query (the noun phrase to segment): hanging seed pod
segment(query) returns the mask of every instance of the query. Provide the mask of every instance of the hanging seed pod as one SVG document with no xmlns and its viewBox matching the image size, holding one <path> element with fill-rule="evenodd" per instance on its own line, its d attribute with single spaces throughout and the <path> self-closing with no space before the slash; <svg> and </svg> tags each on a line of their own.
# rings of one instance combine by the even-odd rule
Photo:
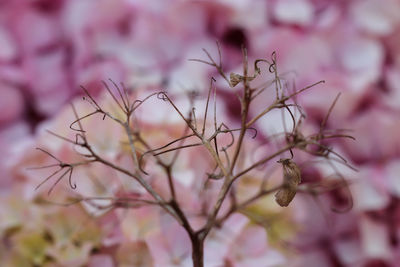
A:
<svg viewBox="0 0 400 267">
<path fill-rule="evenodd" d="M 282 159 L 277 162 L 282 163 L 283 169 L 283 186 L 275 195 L 275 199 L 278 204 L 282 207 L 287 207 L 294 197 L 297 191 L 298 184 L 301 182 L 301 172 L 299 166 L 290 159 Z"/>
</svg>

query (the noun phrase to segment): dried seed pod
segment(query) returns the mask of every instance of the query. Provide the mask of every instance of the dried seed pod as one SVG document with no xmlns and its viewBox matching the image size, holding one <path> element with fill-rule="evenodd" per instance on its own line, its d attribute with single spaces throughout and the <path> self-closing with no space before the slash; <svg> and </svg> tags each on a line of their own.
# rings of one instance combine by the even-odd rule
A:
<svg viewBox="0 0 400 267">
<path fill-rule="evenodd" d="M 243 76 L 239 75 L 240 74 L 230 73 L 230 82 L 232 86 L 233 87 L 234 87 L 243 80 Z"/>
<path fill-rule="evenodd" d="M 283 169 L 283 175 L 284 177 L 283 186 L 275 195 L 275 199 L 278 204 L 282 207 L 287 207 L 294 197 L 297 191 L 298 184 L 301 182 L 301 172 L 299 166 L 290 159 L 281 159 L 278 163 L 282 163 Z"/>
<path fill-rule="evenodd" d="M 234 73 L 230 73 L 230 83 L 232 87 L 234 87 L 239 83 L 243 81 L 245 77 L 242 76 L 238 74 Z M 257 73 L 252 77 L 246 77 L 247 81 L 249 81 L 249 82 L 253 80 L 254 80 L 257 75 Z"/>
</svg>

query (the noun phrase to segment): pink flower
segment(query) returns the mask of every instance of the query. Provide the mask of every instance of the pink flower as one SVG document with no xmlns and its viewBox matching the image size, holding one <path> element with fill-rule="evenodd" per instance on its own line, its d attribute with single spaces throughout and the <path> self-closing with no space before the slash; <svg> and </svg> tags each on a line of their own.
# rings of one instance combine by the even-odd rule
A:
<svg viewBox="0 0 400 267">
<path fill-rule="evenodd" d="M 0 84 L 0 125 L 2 126 L 8 123 L 17 122 L 15 121 L 19 120 L 24 110 L 23 103 L 25 102 L 21 93 L 17 88 L 4 84 Z"/>
</svg>

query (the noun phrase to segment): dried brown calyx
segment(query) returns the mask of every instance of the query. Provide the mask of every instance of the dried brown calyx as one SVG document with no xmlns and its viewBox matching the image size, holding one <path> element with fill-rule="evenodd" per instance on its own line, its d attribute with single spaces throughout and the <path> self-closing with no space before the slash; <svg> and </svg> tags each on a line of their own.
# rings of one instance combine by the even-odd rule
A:
<svg viewBox="0 0 400 267">
<path fill-rule="evenodd" d="M 295 162 L 290 159 L 282 159 L 277 162 L 282 164 L 283 168 L 283 185 L 281 189 L 275 194 L 275 199 L 278 204 L 283 207 L 287 207 L 291 201 L 292 201 L 296 194 L 298 185 L 301 181 L 301 173 L 300 169 Z"/>
<path fill-rule="evenodd" d="M 234 87 L 240 83 L 244 81 L 245 77 L 241 75 L 234 73 L 230 73 L 230 83 L 232 87 Z M 250 77 L 246 77 L 247 81 L 249 82 L 255 79 L 257 75 L 257 72 L 254 76 Z"/>
</svg>

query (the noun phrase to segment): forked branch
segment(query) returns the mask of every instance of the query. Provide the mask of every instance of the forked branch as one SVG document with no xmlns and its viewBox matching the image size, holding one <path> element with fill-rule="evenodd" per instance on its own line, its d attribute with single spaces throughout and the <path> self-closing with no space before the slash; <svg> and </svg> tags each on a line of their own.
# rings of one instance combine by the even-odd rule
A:
<svg viewBox="0 0 400 267">
<path fill-rule="evenodd" d="M 204 63 L 215 68 L 231 90 L 241 89 L 235 92 L 240 102 L 240 118 L 233 118 L 241 123 L 239 128 L 230 127 L 228 123 L 218 121 L 216 108 L 217 92 L 215 85 L 215 78 L 211 78 L 206 99 L 204 115 L 196 117 L 195 106 L 191 107 L 189 114 L 185 115 L 166 91 L 155 92 L 142 99 L 132 99 L 132 95 L 123 84 L 117 85 L 114 81 L 110 80 L 116 93 L 104 82 L 105 87 L 112 100 L 124 116 L 116 116 L 102 107 L 83 86 L 82 89 L 85 94 L 84 100 L 88 102 L 94 110 L 80 117 L 74 107 L 75 120 L 69 125 L 75 134 L 75 141 L 50 131 L 49 133 L 77 147 L 84 149 L 85 153 L 80 153 L 86 160 L 74 163 L 65 163 L 46 150 L 39 149 L 57 162 L 40 168 L 59 168 L 38 184 L 38 188 L 55 176 L 60 175 L 49 189 L 49 194 L 64 177 L 68 176 L 69 187 L 75 189 L 77 185 L 72 180 L 72 174 L 75 167 L 98 162 L 137 181 L 153 199 L 110 198 L 111 203 L 101 208 L 133 208 L 145 205 L 157 205 L 172 216 L 187 232 L 192 242 L 193 251 L 192 256 L 194 266 L 203 267 L 204 241 L 213 228 L 221 226 L 233 213 L 241 211 L 264 196 L 277 191 L 276 200 L 279 205 L 288 206 L 298 190 L 302 190 L 299 185 L 301 178 L 300 169 L 295 162 L 296 151 L 301 150 L 308 153 L 313 157 L 319 157 L 329 161 L 335 160 L 347 166 L 351 167 L 344 157 L 325 144 L 325 140 L 336 138 L 353 138 L 342 131 L 326 129 L 327 121 L 339 97 L 339 94 L 333 102 L 317 133 L 304 137 L 301 126 L 306 116 L 300 105 L 295 101 L 295 97 L 305 91 L 324 82 L 320 81 L 292 93 L 287 93 L 281 82 L 282 77 L 278 72 L 276 53 L 272 53 L 270 60 L 258 59 L 253 62 L 254 70 L 249 70 L 247 50 L 243 47 L 243 74 L 231 73 L 229 80 L 223 69 L 220 45 L 217 43 L 219 61 L 217 63 L 208 51 L 203 49 L 208 60 L 192 59 L 194 61 Z M 195 232 L 187 215 L 183 210 L 177 198 L 173 170 L 181 151 L 200 146 L 206 149 L 212 161 L 213 168 L 210 172 L 204 171 L 208 178 L 205 183 L 212 183 L 216 180 L 222 181 L 215 200 L 208 213 L 204 213 L 206 223 Z M 132 118 L 136 118 L 136 111 L 149 99 L 154 96 L 168 103 L 186 126 L 180 136 L 157 147 L 152 147 L 146 136 Z M 88 140 L 82 121 L 97 114 L 101 114 L 103 119 L 110 119 L 124 129 L 134 169 L 127 169 L 101 155 Z M 265 155 L 256 161 L 249 164 L 242 160 L 247 156 L 244 149 L 248 137 L 246 133 L 251 131 L 255 133 L 251 138 L 256 138 L 257 134 L 256 122 L 275 109 L 279 109 L 289 114 L 293 125 L 292 129 L 283 131 L 284 140 L 280 148 Z M 267 163 L 289 154 L 290 158 L 283 157 L 278 161 L 284 169 L 284 177 L 281 185 L 266 189 L 264 180 L 257 193 L 240 203 L 233 188 L 236 181 Z M 167 180 L 170 193 L 169 197 L 163 198 L 150 183 L 147 175 L 153 170 L 144 170 L 144 163 L 149 157 L 162 169 Z M 274 87 L 275 95 L 272 103 L 251 117 L 249 111 L 254 99 L 270 87 Z M 273 78 L 259 87 L 253 86 L 253 81 L 261 77 L 261 63 L 267 64 L 266 72 L 272 74 Z M 220 211 L 223 203 L 229 195 L 231 201 L 228 211 L 222 215 Z M 230 134 L 230 143 L 223 145 L 218 140 L 220 135 Z M 92 203 L 96 198 L 80 197 L 75 203 L 85 202 Z M 169 153 L 173 153 L 172 160 L 166 163 L 160 156 Z M 213 118 L 209 118 L 211 101 L 213 101 Z M 298 112 L 302 115 L 297 120 L 294 112 Z M 197 120 L 202 118 L 202 122 L 197 125 Z M 140 154 L 137 149 L 140 144 Z M 317 150 L 309 148 L 315 146 Z"/>
</svg>

